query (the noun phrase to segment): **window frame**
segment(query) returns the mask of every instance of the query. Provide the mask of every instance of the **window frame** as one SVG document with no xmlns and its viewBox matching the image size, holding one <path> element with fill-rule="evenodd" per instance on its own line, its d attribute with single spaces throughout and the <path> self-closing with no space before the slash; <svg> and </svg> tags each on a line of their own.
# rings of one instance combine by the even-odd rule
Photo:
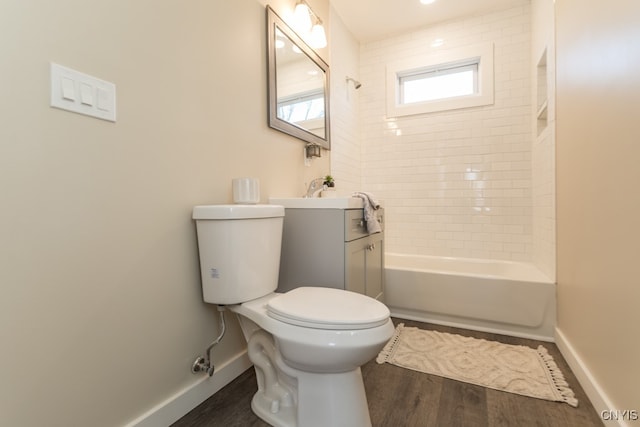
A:
<svg viewBox="0 0 640 427">
<path fill-rule="evenodd" d="M 396 117 L 488 105 L 494 104 L 494 72 L 493 43 L 488 43 L 468 47 L 438 52 L 426 59 L 418 58 L 387 64 L 387 117 Z M 423 75 L 434 71 L 464 67 L 478 63 L 477 78 L 477 90 L 474 94 L 407 103 L 402 103 L 401 80 L 408 76 Z"/>
</svg>

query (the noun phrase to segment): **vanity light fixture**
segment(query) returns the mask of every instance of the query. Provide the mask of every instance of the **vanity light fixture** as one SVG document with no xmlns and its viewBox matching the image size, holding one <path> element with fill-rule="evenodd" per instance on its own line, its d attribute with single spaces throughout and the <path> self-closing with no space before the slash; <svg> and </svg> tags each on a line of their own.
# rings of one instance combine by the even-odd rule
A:
<svg viewBox="0 0 640 427">
<path fill-rule="evenodd" d="M 434 3 L 436 1 L 434 0 L 420 0 L 420 3 L 425 5 Z"/>
<path fill-rule="evenodd" d="M 316 48 L 323 48 L 327 46 L 327 42 L 326 35 L 322 22 L 318 17 L 316 22 L 313 26 L 310 34 L 309 39 L 311 47 Z"/>
<path fill-rule="evenodd" d="M 322 21 L 306 2 L 305 0 L 298 0 L 295 7 L 293 17 L 294 21 L 292 25 L 302 38 L 306 40 L 312 48 L 323 48 L 327 46 L 327 42 L 325 30 Z"/>
<path fill-rule="evenodd" d="M 321 157 L 321 148 L 319 145 L 312 143 L 308 143 L 305 148 L 306 154 L 306 159 L 310 159 L 314 157 Z"/>
<path fill-rule="evenodd" d="M 312 25 L 311 16 L 311 12 L 309 6 L 303 1 L 301 0 L 297 2 L 294 10 L 293 19 L 294 21 L 292 26 L 298 31 L 302 33 L 305 33 L 311 30 Z"/>
</svg>

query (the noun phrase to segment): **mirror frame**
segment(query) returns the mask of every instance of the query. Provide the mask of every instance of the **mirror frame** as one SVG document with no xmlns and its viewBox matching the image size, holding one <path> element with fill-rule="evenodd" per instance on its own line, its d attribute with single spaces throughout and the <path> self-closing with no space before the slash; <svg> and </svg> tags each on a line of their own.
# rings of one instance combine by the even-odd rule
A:
<svg viewBox="0 0 640 427">
<path fill-rule="evenodd" d="M 269 126 L 275 129 L 307 142 L 316 144 L 327 150 L 331 149 L 330 134 L 329 93 L 329 65 L 292 30 L 275 12 L 271 7 L 267 5 L 267 35 L 268 61 L 268 94 Z M 323 71 L 324 75 L 324 120 L 325 134 L 323 138 L 301 127 L 277 117 L 277 82 L 276 49 L 275 45 L 276 37 L 276 28 L 286 35 L 303 53 Z"/>
</svg>

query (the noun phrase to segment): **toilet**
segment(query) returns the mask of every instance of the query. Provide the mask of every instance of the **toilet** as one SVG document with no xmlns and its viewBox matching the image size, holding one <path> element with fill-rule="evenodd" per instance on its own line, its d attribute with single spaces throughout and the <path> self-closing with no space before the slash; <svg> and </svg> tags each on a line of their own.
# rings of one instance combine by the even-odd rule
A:
<svg viewBox="0 0 640 427">
<path fill-rule="evenodd" d="M 388 308 L 376 299 L 349 291 L 306 284 L 285 293 L 277 293 L 284 208 L 276 205 L 209 205 L 193 207 L 193 218 L 196 222 L 204 302 L 225 306 L 237 315 L 248 346 L 248 356 L 255 366 L 258 388 L 252 400 L 252 410 L 270 425 L 288 427 L 367 426 L 371 424 L 360 367 L 378 354 L 394 332 Z"/>
</svg>

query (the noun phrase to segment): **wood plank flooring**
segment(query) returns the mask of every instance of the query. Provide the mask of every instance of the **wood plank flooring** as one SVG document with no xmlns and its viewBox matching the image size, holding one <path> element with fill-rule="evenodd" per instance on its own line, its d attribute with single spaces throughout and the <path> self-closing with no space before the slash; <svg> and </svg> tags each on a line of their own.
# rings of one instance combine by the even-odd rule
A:
<svg viewBox="0 0 640 427">
<path fill-rule="evenodd" d="M 363 366 L 362 371 L 373 427 L 490 427 L 499 426 L 530 427 L 580 427 L 603 426 L 601 419 L 589 401 L 555 344 L 507 336 L 423 323 L 402 319 L 393 319 L 395 324 L 401 323 L 405 325 L 497 341 L 509 344 L 524 345 L 535 348 L 541 344 L 545 346 L 560 368 L 579 401 L 579 405 L 576 409 L 566 404 L 525 397 L 409 370 L 389 364 L 377 364 L 374 359 Z M 220 426 L 269 427 L 251 411 L 251 399 L 257 388 L 254 371 L 252 367 L 210 398 L 172 425 L 172 427 L 205 427 Z"/>
</svg>

